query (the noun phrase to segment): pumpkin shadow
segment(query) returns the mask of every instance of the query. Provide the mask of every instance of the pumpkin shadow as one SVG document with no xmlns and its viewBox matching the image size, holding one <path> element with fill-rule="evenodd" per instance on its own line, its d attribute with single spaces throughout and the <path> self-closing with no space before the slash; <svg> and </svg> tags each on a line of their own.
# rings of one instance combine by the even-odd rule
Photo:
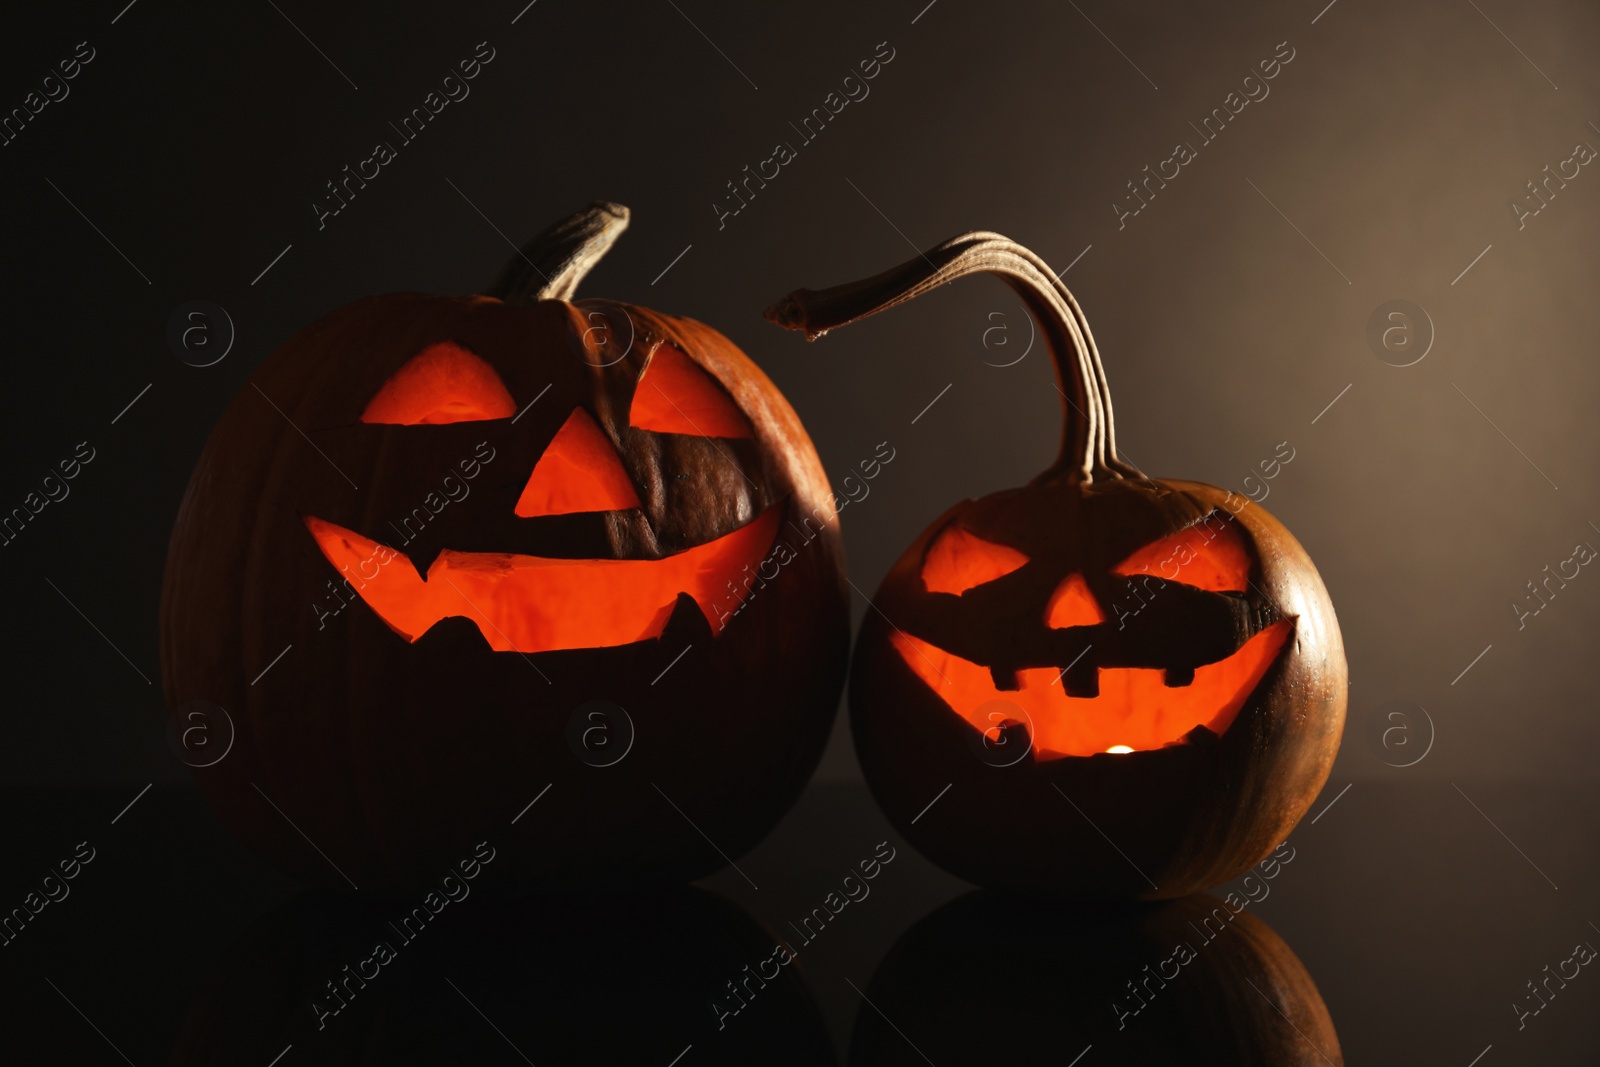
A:
<svg viewBox="0 0 1600 1067">
<path fill-rule="evenodd" d="M 1209 895 L 1195 895 L 1157 904 L 1089 905 L 1054 898 L 983 890 L 968 893 L 919 921 L 901 937 L 874 974 L 857 1014 L 848 1061 L 854 1067 L 927 1064 L 924 1052 L 939 1064 L 1072 1063 L 1091 1046 L 1093 1064 L 1126 1067 L 1166 1067 L 1175 1063 L 1237 1067 L 1336 1067 L 1344 1063 L 1332 1021 L 1310 974 L 1284 941 L 1264 922 Z"/>
<path fill-rule="evenodd" d="M 463 899 L 418 931 L 400 904 L 364 904 L 326 889 L 304 892 L 259 919 L 228 947 L 189 1009 L 170 1062 L 175 1065 L 270 1063 L 292 1046 L 283 1064 L 382 1064 L 671 1063 L 691 1046 L 694 1063 L 809 1065 L 838 1064 L 820 1013 L 795 964 L 764 984 L 736 1015 L 719 1015 L 717 1003 L 734 1004 L 725 987 L 773 953 L 777 941 L 741 908 L 708 891 L 692 886 L 646 894 L 539 898 L 532 900 Z"/>
</svg>

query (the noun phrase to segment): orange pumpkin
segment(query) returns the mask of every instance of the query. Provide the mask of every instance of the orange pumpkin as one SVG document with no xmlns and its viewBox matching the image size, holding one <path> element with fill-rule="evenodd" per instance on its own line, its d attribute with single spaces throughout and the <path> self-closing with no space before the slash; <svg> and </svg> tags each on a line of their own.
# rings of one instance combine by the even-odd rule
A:
<svg viewBox="0 0 1600 1067">
<path fill-rule="evenodd" d="M 1051 348 L 1064 401 L 1065 435 L 1059 460 L 1028 485 L 955 504 L 919 537 L 884 577 L 857 641 L 850 692 L 852 725 L 862 769 L 879 803 L 900 832 L 937 864 L 980 885 L 1058 890 L 1091 897 L 1177 897 L 1221 883 L 1243 872 L 1284 839 L 1322 787 L 1337 751 L 1346 704 L 1346 662 L 1331 602 L 1310 558 L 1289 532 L 1257 504 L 1206 484 L 1150 478 L 1116 454 L 1110 396 L 1097 349 L 1076 301 L 1038 256 L 996 234 L 970 232 L 877 277 L 819 292 L 798 290 L 768 312 L 771 320 L 814 337 L 973 272 L 995 272 L 1023 298 Z"/>
<path fill-rule="evenodd" d="M 162 608 L 163 676 L 173 716 L 197 700 L 225 708 L 237 732 L 228 757 L 193 772 L 225 823 L 252 848 L 291 873 L 325 884 L 398 887 L 427 880 L 484 835 L 503 841 L 516 879 L 543 888 L 684 880 L 709 872 L 757 842 L 791 804 L 821 756 L 842 684 L 849 637 L 840 540 L 825 473 L 801 424 L 778 390 L 733 343 L 706 325 L 620 302 L 575 298 L 576 285 L 627 224 L 626 208 L 600 203 L 541 234 L 515 259 L 490 296 L 387 295 L 353 302 L 295 336 L 262 364 L 217 423 L 193 476 L 171 539 Z"/>
</svg>

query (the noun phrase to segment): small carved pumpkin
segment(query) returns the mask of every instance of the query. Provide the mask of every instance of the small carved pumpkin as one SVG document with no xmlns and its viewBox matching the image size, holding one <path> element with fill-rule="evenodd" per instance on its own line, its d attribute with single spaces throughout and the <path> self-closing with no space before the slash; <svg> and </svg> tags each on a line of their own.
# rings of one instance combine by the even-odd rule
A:
<svg viewBox="0 0 1600 1067">
<path fill-rule="evenodd" d="M 197 699 L 224 707 L 238 733 L 227 757 L 194 773 L 229 828 L 263 856 L 308 880 L 381 889 L 426 880 L 483 835 L 501 839 L 517 880 L 542 887 L 680 880 L 706 873 L 753 845 L 787 809 L 820 758 L 843 681 L 849 634 L 836 518 L 821 463 L 794 412 L 762 372 L 721 334 L 699 323 L 612 301 L 573 299 L 578 282 L 627 224 L 626 209 L 602 203 L 551 228 L 515 259 L 491 296 L 386 295 L 354 302 L 297 335 L 265 361 L 219 421 L 193 476 L 171 539 L 162 610 L 164 683 L 174 716 Z"/>
<path fill-rule="evenodd" d="M 1175 897 L 1222 883 L 1249 868 L 1286 836 L 1324 783 L 1337 749 L 1346 706 L 1346 662 L 1333 608 L 1309 556 L 1261 506 L 1206 484 L 1149 478 L 1116 455 L 1109 394 L 1097 350 L 1076 302 L 1038 257 L 998 235 L 973 232 L 875 278 L 819 292 L 798 290 L 768 312 L 769 319 L 814 337 L 971 272 L 994 271 L 1022 296 L 1051 346 L 1065 403 L 1066 433 L 1059 461 L 1027 486 L 956 504 L 923 533 L 885 576 L 857 640 L 849 700 L 858 756 L 873 793 L 901 833 L 933 860 L 961 877 L 989 886 L 1027 887 L 1106 897 Z"/>
</svg>

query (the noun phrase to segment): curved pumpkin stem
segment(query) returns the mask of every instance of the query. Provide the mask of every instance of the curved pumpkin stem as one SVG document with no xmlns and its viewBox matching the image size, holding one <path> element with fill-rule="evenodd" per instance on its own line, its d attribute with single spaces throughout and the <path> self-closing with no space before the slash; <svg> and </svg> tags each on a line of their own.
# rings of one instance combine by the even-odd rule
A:
<svg viewBox="0 0 1600 1067">
<path fill-rule="evenodd" d="M 582 280 L 608 251 L 629 224 L 630 209 L 616 203 L 596 201 L 546 229 L 532 239 L 508 263 L 495 283 L 486 293 L 513 305 L 526 305 L 542 300 L 572 300 Z"/>
<path fill-rule="evenodd" d="M 1016 291 L 1045 334 L 1065 402 L 1062 450 L 1056 464 L 1040 478 L 1064 477 L 1075 482 L 1090 482 L 1097 478 L 1143 477 L 1116 455 L 1111 400 L 1101 360 L 1086 321 L 1075 299 L 1038 255 L 998 233 L 974 231 L 953 238 L 917 257 L 874 277 L 824 290 L 796 289 L 766 311 L 766 319 L 787 329 L 803 330 L 810 341 L 830 330 L 895 306 L 956 279 L 979 272 L 995 273 Z"/>
</svg>

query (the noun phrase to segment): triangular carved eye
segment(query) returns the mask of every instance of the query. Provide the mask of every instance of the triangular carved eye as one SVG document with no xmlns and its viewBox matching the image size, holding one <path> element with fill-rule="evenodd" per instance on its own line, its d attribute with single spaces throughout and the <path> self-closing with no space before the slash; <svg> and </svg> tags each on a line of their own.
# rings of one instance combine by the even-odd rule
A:
<svg viewBox="0 0 1600 1067">
<path fill-rule="evenodd" d="M 535 465 L 514 509 L 516 516 L 526 517 L 641 508 L 639 498 L 611 442 L 583 408 L 575 408 Z"/>
<path fill-rule="evenodd" d="M 750 422 L 718 384 L 680 349 L 668 344 L 660 344 L 653 351 L 646 369 L 637 384 L 629 415 L 629 424 L 635 428 L 660 433 L 697 435 L 705 437 L 746 438 L 754 436 Z"/>
<path fill-rule="evenodd" d="M 1053 593 L 1046 607 L 1046 626 L 1054 630 L 1077 626 L 1096 625 L 1105 621 L 1105 617 L 1082 575 L 1075 572 L 1061 583 Z"/>
<path fill-rule="evenodd" d="M 1252 556 L 1236 520 L 1230 515 L 1214 511 L 1202 521 L 1137 550 L 1114 568 L 1112 573 L 1130 577 L 1142 573 L 1207 591 L 1243 593 L 1248 589 Z"/>
<path fill-rule="evenodd" d="M 395 372 L 368 404 L 359 421 L 366 423 L 414 425 L 440 424 L 508 418 L 516 412 L 514 401 L 498 374 L 485 360 L 454 342 L 444 341 L 426 347 Z"/>
<path fill-rule="evenodd" d="M 995 580 L 1018 569 L 1028 562 L 1029 557 L 1018 551 L 983 539 L 951 523 L 938 534 L 925 556 L 921 573 L 924 586 L 929 592 L 959 595 L 969 589 Z"/>
</svg>

